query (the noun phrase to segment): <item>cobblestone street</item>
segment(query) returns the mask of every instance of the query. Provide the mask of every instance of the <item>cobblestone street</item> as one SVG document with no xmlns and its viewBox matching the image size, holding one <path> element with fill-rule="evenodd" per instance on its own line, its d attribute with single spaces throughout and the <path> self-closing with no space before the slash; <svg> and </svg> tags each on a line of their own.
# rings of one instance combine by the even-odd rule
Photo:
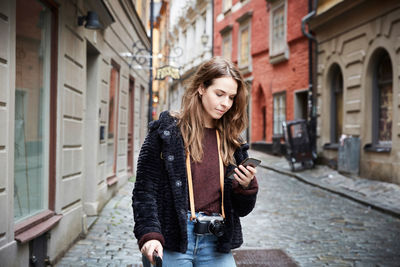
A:
<svg viewBox="0 0 400 267">
<path fill-rule="evenodd" d="M 128 182 L 124 187 L 120 189 L 117 195 L 108 202 L 102 211 L 95 224 L 93 225 L 85 239 L 79 240 L 65 255 L 56 266 L 141 266 L 141 255 L 138 249 L 137 242 L 133 234 L 133 218 L 131 204 L 131 195 L 133 186 L 133 182 Z"/>
<path fill-rule="evenodd" d="M 279 249 L 284 251 L 300 266 L 399 266 L 400 258 L 400 220 L 390 215 L 379 212 L 366 206 L 316 187 L 303 183 L 294 178 L 271 171 L 264 168 L 258 168 L 258 178 L 260 189 L 255 210 L 242 220 L 245 242 L 240 249 Z M 128 183 L 105 207 L 98 219 L 89 232 L 86 238 L 79 241 L 71 248 L 59 262 L 57 266 L 141 266 L 141 257 L 132 231 L 133 227 L 131 205 L 131 192 L 133 183 Z"/>
<path fill-rule="evenodd" d="M 275 248 L 283 250 L 301 266 L 399 266 L 400 258 L 400 220 L 389 215 L 378 212 L 358 203 L 315 187 L 300 182 L 293 178 L 260 168 L 258 177 L 260 189 L 255 211 L 243 220 L 245 242 L 241 248 Z"/>
</svg>

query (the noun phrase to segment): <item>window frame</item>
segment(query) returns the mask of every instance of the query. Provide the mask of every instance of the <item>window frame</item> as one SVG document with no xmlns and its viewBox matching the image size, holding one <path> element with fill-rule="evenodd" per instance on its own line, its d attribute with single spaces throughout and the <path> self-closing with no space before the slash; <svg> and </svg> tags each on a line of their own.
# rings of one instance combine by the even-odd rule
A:
<svg viewBox="0 0 400 267">
<path fill-rule="evenodd" d="M 22 244 L 26 243 L 54 227 L 61 219 L 63 215 L 55 215 L 56 169 L 57 125 L 57 99 L 58 47 L 58 27 L 59 23 L 58 18 L 59 12 L 57 3 L 53 0 L 39 0 L 40 3 L 49 8 L 51 15 L 51 21 L 50 30 L 51 34 L 50 39 L 50 78 L 49 85 L 50 89 L 49 96 L 49 142 L 48 151 L 49 155 L 48 178 L 48 194 L 47 209 L 20 221 L 14 223 L 14 238 Z"/>
<path fill-rule="evenodd" d="M 287 0 L 278 0 L 270 4 L 271 6 L 269 20 L 269 59 L 271 64 L 276 64 L 285 61 L 289 59 L 289 49 L 287 41 Z M 274 27 L 274 12 L 283 6 L 284 26 L 284 35 L 282 47 L 279 49 L 274 49 L 274 39 L 273 37 L 275 32 Z"/>
<path fill-rule="evenodd" d="M 389 54 L 385 51 L 379 55 L 376 61 L 376 64 L 374 68 L 373 79 L 373 87 L 372 108 L 373 112 L 372 113 L 372 144 L 376 147 L 391 147 L 392 143 L 393 135 L 391 140 L 387 144 L 383 144 L 379 138 L 380 126 L 379 128 L 380 114 L 379 110 L 380 108 L 380 92 L 381 94 L 380 82 L 378 76 L 378 72 L 384 58 L 386 55 L 392 64 L 392 61 Z M 393 105 L 393 66 L 391 66 L 392 73 L 391 74 L 391 81 L 384 81 L 392 84 L 392 101 L 391 105 Z M 393 130 L 393 124 L 391 130 Z"/>
<path fill-rule="evenodd" d="M 109 85 L 111 89 L 111 77 L 113 69 L 115 69 L 118 74 L 117 73 L 117 78 L 115 90 L 115 99 L 114 112 L 115 112 L 113 129 L 114 131 L 113 139 L 114 141 L 113 146 L 114 146 L 112 174 L 111 172 L 111 176 L 106 169 L 107 175 L 106 181 L 107 179 L 107 185 L 110 186 L 116 183 L 117 181 L 117 166 L 118 144 L 118 137 L 119 108 L 120 86 L 120 79 L 121 75 L 120 70 L 120 66 L 113 60 L 111 60 L 110 79 L 110 83 Z M 108 120 L 107 125 L 107 129 L 111 126 L 109 126 L 110 121 Z M 107 146 L 109 145 L 108 143 L 108 136 L 107 138 Z M 108 135 L 108 130 L 107 130 L 107 137 Z M 108 158 L 108 154 L 107 152 L 107 156 Z M 110 112 L 109 109 L 108 112 Z M 105 166 L 108 167 L 108 165 Z M 109 100 L 110 102 L 110 97 Z"/>
<path fill-rule="evenodd" d="M 394 71 L 393 64 L 393 60 L 388 51 L 383 48 L 376 52 L 376 55 L 373 60 L 372 74 L 371 101 L 372 106 L 370 115 L 372 118 L 371 129 L 370 127 L 371 135 L 371 143 L 369 143 L 364 146 L 364 150 L 368 152 L 385 153 L 390 153 L 392 148 L 393 132 L 393 123 L 392 126 L 392 140 L 386 144 L 381 144 L 379 141 L 379 118 L 380 120 L 379 111 L 380 105 L 379 100 L 380 96 L 379 93 L 380 89 L 378 83 L 378 72 L 380 63 L 385 55 L 386 54 L 390 60 L 391 66 L 392 99 L 392 109 L 394 104 L 393 93 L 394 93 L 393 84 Z M 394 108 L 391 112 L 395 112 Z"/>
<path fill-rule="evenodd" d="M 287 110 L 286 91 L 280 91 L 282 92 L 277 92 L 273 94 L 273 111 L 272 115 L 273 123 L 273 136 L 283 136 L 282 122 L 286 121 L 287 114 L 286 113 Z M 279 112 L 278 117 L 279 115 L 279 119 L 277 122 L 275 118 L 276 111 L 275 102 L 276 102 L 275 99 L 279 97 L 279 98 L 282 97 L 284 98 L 283 104 L 284 102 L 284 111 L 282 114 Z M 277 133 L 276 130 L 276 122 L 279 123 L 280 121 L 281 125 L 279 126 L 278 127 L 279 131 Z M 282 109 L 282 107 L 279 107 L 279 111 L 283 110 Z M 283 121 L 282 118 L 283 114 L 284 116 Z"/>
<path fill-rule="evenodd" d="M 251 72 L 252 67 L 251 46 L 251 39 L 252 41 L 251 34 L 252 34 L 251 27 L 251 17 L 250 17 L 240 23 L 238 34 L 238 56 L 237 54 L 238 61 L 238 65 L 241 71 L 245 74 L 249 72 Z M 242 33 L 247 29 L 248 31 L 248 38 L 247 36 L 248 42 L 248 47 L 247 56 L 248 60 L 247 64 L 243 64 L 242 61 L 241 55 L 242 41 Z"/>
<path fill-rule="evenodd" d="M 220 37 L 222 37 L 221 54 L 222 57 L 225 58 L 224 51 L 225 51 L 224 46 L 225 48 L 225 40 L 228 40 L 229 44 L 229 60 L 232 60 L 232 31 L 228 31 L 230 32 L 226 32 Z"/>
</svg>

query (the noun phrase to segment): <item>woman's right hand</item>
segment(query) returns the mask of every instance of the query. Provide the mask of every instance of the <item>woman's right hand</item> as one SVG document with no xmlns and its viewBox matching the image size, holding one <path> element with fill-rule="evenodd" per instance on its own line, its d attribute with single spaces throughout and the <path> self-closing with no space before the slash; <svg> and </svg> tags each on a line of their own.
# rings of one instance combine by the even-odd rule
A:
<svg viewBox="0 0 400 267">
<path fill-rule="evenodd" d="M 143 245 L 141 249 L 141 253 L 147 257 L 147 258 L 151 263 L 151 264 L 155 265 L 154 258 L 153 260 L 153 255 L 154 251 L 156 251 L 161 259 L 163 258 L 163 248 L 159 240 L 149 240 Z"/>
</svg>

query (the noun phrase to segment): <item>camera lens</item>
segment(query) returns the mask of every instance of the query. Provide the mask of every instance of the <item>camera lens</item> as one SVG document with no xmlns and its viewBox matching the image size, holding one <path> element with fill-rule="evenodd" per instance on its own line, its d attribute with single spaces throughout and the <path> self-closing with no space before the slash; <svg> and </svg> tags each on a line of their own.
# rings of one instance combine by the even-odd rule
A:
<svg viewBox="0 0 400 267">
<path fill-rule="evenodd" d="M 221 237 L 224 233 L 224 226 L 223 221 L 215 220 L 214 220 L 210 222 L 209 227 L 209 231 L 213 234 L 218 237 Z"/>
</svg>

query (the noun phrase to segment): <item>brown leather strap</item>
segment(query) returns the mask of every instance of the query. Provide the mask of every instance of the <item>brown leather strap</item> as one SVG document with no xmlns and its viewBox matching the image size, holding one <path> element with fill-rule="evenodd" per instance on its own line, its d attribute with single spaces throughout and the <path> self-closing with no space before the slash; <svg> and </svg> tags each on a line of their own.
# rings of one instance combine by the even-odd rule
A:
<svg viewBox="0 0 400 267">
<path fill-rule="evenodd" d="M 216 131 L 217 139 L 218 152 L 219 160 L 219 164 L 220 172 L 219 170 L 220 175 L 220 179 L 221 195 L 222 193 L 221 200 L 221 214 L 224 219 L 225 219 L 224 204 L 224 167 L 221 153 L 220 136 L 218 131 Z"/>
<path fill-rule="evenodd" d="M 195 212 L 194 201 L 193 186 L 191 170 L 190 159 L 190 154 L 191 153 L 187 152 L 186 159 L 186 163 L 188 180 L 189 198 L 191 213 L 191 218 L 190 218 L 192 221 L 196 219 Z"/>
<path fill-rule="evenodd" d="M 195 220 L 196 219 L 195 210 L 194 200 L 193 185 L 191 169 L 190 160 L 190 154 L 191 153 L 187 152 L 186 157 L 186 165 L 188 181 L 189 198 L 191 214 L 191 220 Z M 220 132 L 216 131 L 219 162 L 220 183 L 222 196 L 221 207 L 222 217 L 225 218 L 224 205 L 224 168 L 223 163 L 220 146 L 220 138 L 219 133 Z"/>
</svg>

